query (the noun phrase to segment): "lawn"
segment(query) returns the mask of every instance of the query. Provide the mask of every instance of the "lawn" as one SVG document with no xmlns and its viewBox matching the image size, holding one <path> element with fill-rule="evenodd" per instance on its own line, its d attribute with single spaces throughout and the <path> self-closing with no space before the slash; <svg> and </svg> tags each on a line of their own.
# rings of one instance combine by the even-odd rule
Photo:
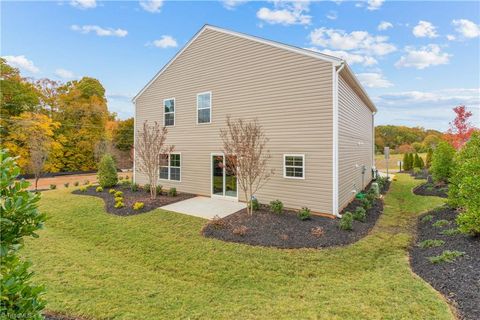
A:
<svg viewBox="0 0 480 320">
<path fill-rule="evenodd" d="M 450 309 L 441 297 L 425 282 L 411 272 L 406 249 L 411 242 L 413 226 L 419 214 L 444 202 L 440 198 L 415 196 L 410 191 L 418 182 L 405 175 L 398 175 L 398 181 L 393 184 L 386 198 L 385 212 L 370 235 L 350 246 L 321 250 L 308 249 L 290 250 L 256 247 L 203 238 L 199 233 L 206 220 L 156 209 L 149 213 L 128 217 L 113 216 L 105 213 L 102 200 L 98 198 L 73 195 L 65 189 L 44 192 L 40 208 L 50 216 L 45 229 L 40 232 L 40 238 L 27 241 L 24 252 L 34 263 L 36 281 L 47 284 L 48 309 L 74 315 L 83 315 L 97 319 L 137 319 L 212 318 L 343 319 L 453 319 Z"/>
<path fill-rule="evenodd" d="M 389 170 L 393 170 L 395 172 L 399 171 L 399 167 L 397 163 L 399 161 L 403 161 L 403 154 L 390 154 L 390 157 L 388 163 Z M 383 154 L 378 154 L 380 155 L 375 155 L 375 165 L 378 170 L 385 171 L 386 169 L 386 161 Z M 423 159 L 425 162 L 426 154 L 427 153 L 419 153 L 419 154 Z"/>
</svg>

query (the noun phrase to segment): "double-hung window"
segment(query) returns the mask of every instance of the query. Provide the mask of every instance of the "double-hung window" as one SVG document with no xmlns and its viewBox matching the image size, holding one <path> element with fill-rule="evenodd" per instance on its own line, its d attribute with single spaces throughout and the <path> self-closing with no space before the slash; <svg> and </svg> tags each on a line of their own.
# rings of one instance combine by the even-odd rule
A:
<svg viewBox="0 0 480 320">
<path fill-rule="evenodd" d="M 168 180 L 181 181 L 181 155 L 178 153 L 173 153 L 167 154 L 160 155 L 160 179 Z"/>
<path fill-rule="evenodd" d="M 284 157 L 284 177 L 287 178 L 304 179 L 305 177 L 305 156 L 302 154 L 285 154 Z"/>
<path fill-rule="evenodd" d="M 207 123 L 211 123 L 211 92 L 203 92 L 205 93 L 201 93 L 197 94 L 197 123 L 200 124 Z"/>
<path fill-rule="evenodd" d="M 164 126 L 174 126 L 175 124 L 175 98 L 169 98 L 171 99 L 166 99 L 163 101 L 164 107 Z"/>
</svg>

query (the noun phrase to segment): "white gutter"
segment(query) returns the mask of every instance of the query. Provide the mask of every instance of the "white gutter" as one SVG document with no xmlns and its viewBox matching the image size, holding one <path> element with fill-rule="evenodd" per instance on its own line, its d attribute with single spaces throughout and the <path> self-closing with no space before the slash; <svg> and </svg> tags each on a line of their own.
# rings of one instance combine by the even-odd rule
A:
<svg viewBox="0 0 480 320">
<path fill-rule="evenodd" d="M 333 172 L 332 176 L 333 178 L 332 184 L 333 184 L 332 192 L 333 196 L 332 207 L 332 212 L 334 216 L 340 217 L 339 208 L 339 170 L 338 147 L 338 135 L 339 137 L 338 128 L 339 124 L 338 105 L 338 79 L 340 71 L 345 67 L 345 63 L 343 60 L 339 63 L 333 65 L 333 131 Z"/>
</svg>

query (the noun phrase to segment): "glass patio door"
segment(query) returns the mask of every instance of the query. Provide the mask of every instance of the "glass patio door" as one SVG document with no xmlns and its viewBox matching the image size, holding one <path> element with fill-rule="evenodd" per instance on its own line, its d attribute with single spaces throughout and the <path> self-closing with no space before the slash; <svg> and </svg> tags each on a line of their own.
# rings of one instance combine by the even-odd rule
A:
<svg viewBox="0 0 480 320">
<path fill-rule="evenodd" d="M 213 154 L 212 157 L 212 195 L 224 197 L 237 198 L 237 181 L 236 177 L 232 171 L 228 169 L 228 163 L 225 162 L 230 160 L 221 154 Z"/>
</svg>

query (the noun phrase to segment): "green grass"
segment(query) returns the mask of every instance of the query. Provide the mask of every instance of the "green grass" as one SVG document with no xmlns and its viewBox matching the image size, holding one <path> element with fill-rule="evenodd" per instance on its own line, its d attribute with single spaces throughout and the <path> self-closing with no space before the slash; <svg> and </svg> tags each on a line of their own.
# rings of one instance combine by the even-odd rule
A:
<svg viewBox="0 0 480 320">
<path fill-rule="evenodd" d="M 400 174 L 385 200 L 385 211 L 371 234 L 351 246 L 321 250 L 283 250 L 228 243 L 202 237 L 199 232 L 206 221 L 199 218 L 158 210 L 136 216 L 118 217 L 104 213 L 102 199 L 71 194 L 66 189 L 44 192 L 40 208 L 50 216 L 45 229 L 40 232 L 40 238 L 27 241 L 24 254 L 33 261 L 36 274 L 35 281 L 46 284 L 49 310 L 98 319 L 174 319 L 178 318 L 205 319 L 404 319 L 454 319 L 446 302 L 428 284 L 412 273 L 408 264 L 407 249 L 411 242 L 414 224 L 420 214 L 443 203 L 441 198 L 414 196 L 410 190 L 420 182 Z"/>
</svg>

